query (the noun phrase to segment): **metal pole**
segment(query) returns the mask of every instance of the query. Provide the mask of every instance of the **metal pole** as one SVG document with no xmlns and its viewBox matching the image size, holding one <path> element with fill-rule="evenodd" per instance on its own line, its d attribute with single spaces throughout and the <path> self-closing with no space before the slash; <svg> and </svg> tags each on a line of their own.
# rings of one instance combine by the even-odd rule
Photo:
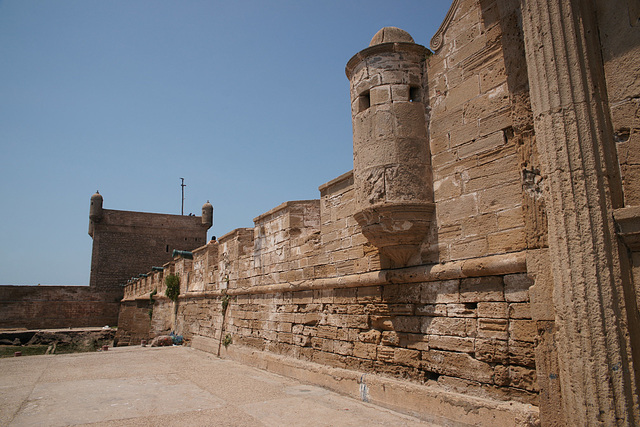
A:
<svg viewBox="0 0 640 427">
<path fill-rule="evenodd" d="M 181 185 L 182 195 L 181 213 L 181 215 L 184 215 L 184 187 L 186 186 L 184 183 L 184 178 L 180 178 L 182 181 Z"/>
</svg>

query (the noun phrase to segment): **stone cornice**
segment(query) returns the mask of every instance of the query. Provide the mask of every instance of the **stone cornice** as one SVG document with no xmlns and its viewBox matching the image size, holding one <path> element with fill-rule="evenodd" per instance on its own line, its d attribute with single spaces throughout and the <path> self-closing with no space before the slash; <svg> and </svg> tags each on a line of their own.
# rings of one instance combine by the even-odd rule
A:
<svg viewBox="0 0 640 427">
<path fill-rule="evenodd" d="M 453 1 L 443 21 L 433 37 L 430 42 L 430 48 L 435 52 L 440 49 L 443 43 L 443 35 L 452 21 L 454 15 L 460 1 L 461 0 L 453 0 Z"/>
</svg>

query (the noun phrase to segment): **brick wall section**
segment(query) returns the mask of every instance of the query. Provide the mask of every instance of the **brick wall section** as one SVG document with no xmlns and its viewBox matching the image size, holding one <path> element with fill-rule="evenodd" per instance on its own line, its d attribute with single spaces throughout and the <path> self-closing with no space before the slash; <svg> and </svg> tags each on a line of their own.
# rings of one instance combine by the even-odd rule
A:
<svg viewBox="0 0 640 427">
<path fill-rule="evenodd" d="M 308 258 L 310 254 L 315 253 L 318 247 L 320 218 L 320 200 L 315 200 L 287 202 L 254 219 L 254 230 L 252 266 L 254 273 L 251 283 L 255 285 L 295 281 L 314 277 L 314 272 Z"/>
<path fill-rule="evenodd" d="M 624 206 L 640 206 L 640 81 L 637 71 L 640 67 L 640 33 L 637 26 L 637 16 L 628 16 L 626 12 L 632 14 L 634 10 L 627 1 L 614 0 L 611 2 L 599 3 L 598 17 L 609 100 L 611 110 L 614 133 L 617 148 L 624 193 Z M 636 20 L 635 27 L 630 23 Z"/>
<path fill-rule="evenodd" d="M 96 292 L 87 286 L 0 286 L 0 328 L 24 328 L 33 329 L 117 325 L 117 318 L 113 315 L 118 313 L 120 295 Z"/>
<path fill-rule="evenodd" d="M 428 58 L 427 67 L 429 96 L 431 108 L 430 131 L 436 217 L 437 238 L 432 237 L 423 257 L 427 261 L 448 261 L 521 250 L 525 248 L 524 222 L 522 212 L 522 190 L 520 164 L 515 144 L 513 140 L 511 106 L 501 42 L 501 30 L 497 16 L 491 20 L 491 8 L 483 11 L 477 1 L 462 0 L 444 36 L 442 47 Z"/>
<path fill-rule="evenodd" d="M 158 266 L 172 260 L 172 250 L 191 250 L 206 243 L 206 227 L 202 225 L 200 217 L 148 213 L 109 210 L 104 209 L 102 221 L 92 224 L 93 249 L 92 257 L 90 285 L 96 289 L 117 289 L 131 277 L 150 270 L 152 266 Z"/>
<path fill-rule="evenodd" d="M 221 337 L 230 334 L 234 345 L 241 345 L 332 366 L 387 375 L 440 386 L 472 395 L 537 404 L 537 389 L 534 354 L 535 323 L 531 319 L 528 290 L 532 282 L 524 273 L 430 282 L 254 294 L 248 293 L 232 297 L 224 319 L 222 313 L 221 295 L 183 295 L 176 304 L 158 295 L 153 314 L 152 335 L 174 331 L 190 338 L 197 336 L 210 338 L 218 344 Z M 129 315 L 128 323 L 121 322 L 119 331 L 131 328 L 129 333 L 138 339 L 146 335 L 136 327 L 126 327 L 136 315 L 142 324 L 150 324 L 143 311 L 134 312 L 132 302 L 126 302 L 121 312 L 121 319 Z M 148 295 L 138 299 L 139 305 L 148 299 Z"/>
<path fill-rule="evenodd" d="M 332 277 L 346 274 L 376 270 L 382 267 L 379 253 L 362 234 L 361 230 L 353 216 L 355 209 L 355 191 L 353 185 L 353 173 L 350 171 L 319 187 L 321 198 L 321 250 L 310 260 L 315 266 L 314 277 Z"/>
</svg>

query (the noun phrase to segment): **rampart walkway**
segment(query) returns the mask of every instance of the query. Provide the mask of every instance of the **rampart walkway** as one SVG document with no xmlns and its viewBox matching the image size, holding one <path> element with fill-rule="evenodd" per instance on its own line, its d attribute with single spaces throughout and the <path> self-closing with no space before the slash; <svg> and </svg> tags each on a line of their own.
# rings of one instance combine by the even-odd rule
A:
<svg viewBox="0 0 640 427">
<path fill-rule="evenodd" d="M 123 347 L 105 352 L 47 356 L 35 356 L 0 359 L 0 426 L 60 426 L 89 424 L 103 426 L 341 426 L 423 426 L 430 425 L 413 418 L 345 397 L 318 387 L 303 384 L 287 378 L 218 358 L 201 351 L 181 347 L 159 348 Z"/>
</svg>

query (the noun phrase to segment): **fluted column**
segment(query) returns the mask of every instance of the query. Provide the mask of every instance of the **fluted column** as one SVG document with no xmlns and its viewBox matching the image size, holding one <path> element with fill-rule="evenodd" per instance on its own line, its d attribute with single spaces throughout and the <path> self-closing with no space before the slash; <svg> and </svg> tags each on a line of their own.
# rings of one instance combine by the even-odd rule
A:
<svg viewBox="0 0 640 427">
<path fill-rule="evenodd" d="M 613 209 L 621 206 L 622 199 L 606 93 L 606 87 L 593 5 L 591 0 L 521 0 L 525 46 L 536 137 L 546 184 L 550 251 L 554 284 L 553 300 L 556 312 L 562 402 L 567 425 L 639 425 L 637 375 L 635 371 L 631 330 L 637 326 L 637 313 L 634 302 L 630 301 L 629 277 L 621 258 L 613 221 Z"/>
</svg>

